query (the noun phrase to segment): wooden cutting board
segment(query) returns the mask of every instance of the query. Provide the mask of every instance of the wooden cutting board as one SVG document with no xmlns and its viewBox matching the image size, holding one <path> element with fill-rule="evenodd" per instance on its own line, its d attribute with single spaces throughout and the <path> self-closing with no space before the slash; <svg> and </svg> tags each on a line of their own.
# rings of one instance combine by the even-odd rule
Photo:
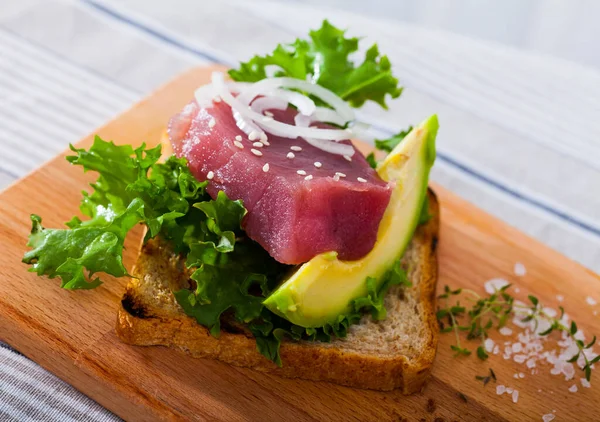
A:
<svg viewBox="0 0 600 422">
<path fill-rule="evenodd" d="M 557 420 L 600 420 L 600 388 L 581 388 L 574 394 L 567 390 L 573 383 L 549 374 L 550 367 L 538 368 L 540 373 L 532 377 L 524 366 L 496 355 L 484 363 L 475 358 L 454 358 L 449 348 L 453 335 L 442 335 L 432 377 L 422 393 L 406 397 L 397 392 L 379 392 L 359 390 L 323 383 L 284 379 L 207 360 L 197 360 L 163 347 L 132 347 L 118 342 L 114 332 L 116 309 L 127 280 L 104 277 L 105 284 L 96 290 L 71 292 L 59 288 L 58 281 L 36 277 L 21 261 L 30 227 L 29 214 L 33 212 L 43 216 L 45 227 L 60 227 L 78 208 L 80 193 L 95 176 L 68 164 L 62 154 L 4 191 L 0 196 L 0 338 L 126 420 L 253 420 L 264 421 L 299 420 L 445 421 L 472 420 L 541 420 L 542 415 L 556 410 Z M 440 200 L 442 220 L 439 248 L 440 278 L 437 286 L 467 287 L 482 293 L 484 281 L 496 277 L 506 278 L 520 288 L 517 298 L 524 299 L 533 292 L 546 305 L 557 307 L 556 294 L 563 294 L 566 310 L 586 333 L 600 333 L 600 322 L 584 299 L 588 296 L 600 299 L 600 280 L 598 276 L 480 210 L 439 186 L 434 186 Z M 211 68 L 199 68 L 184 74 L 97 131 L 101 137 L 121 143 L 156 144 L 169 118 L 191 99 L 194 88 L 208 81 Z M 485 373 L 492 367 L 500 384 L 519 389 L 519 401 L 515 405 L 508 396 L 497 396 L 493 382 L 484 387 L 474 376 Z M 130 267 L 135 257 L 141 231 L 136 230 L 126 243 L 125 262 Z M 528 270 L 524 277 L 513 276 L 515 262 L 523 262 Z M 89 146 L 93 138 L 91 133 L 78 146 Z M 526 372 L 526 378 L 517 380 L 512 377 L 516 372 Z M 592 377 L 592 384 L 600 383 L 598 374 Z M 440 116 L 442 138 L 445 117 Z M 503 341 L 495 332 L 495 340 Z"/>
</svg>

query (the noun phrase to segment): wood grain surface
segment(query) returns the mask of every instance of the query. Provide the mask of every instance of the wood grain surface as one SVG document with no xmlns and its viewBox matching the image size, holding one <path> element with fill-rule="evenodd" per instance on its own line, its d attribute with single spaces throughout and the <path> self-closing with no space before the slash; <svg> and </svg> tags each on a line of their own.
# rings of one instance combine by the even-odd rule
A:
<svg viewBox="0 0 600 422">
<path fill-rule="evenodd" d="M 0 194 L 0 338 L 126 420 L 214 420 L 301 421 L 320 420 L 343 421 L 359 420 L 380 421 L 500 421 L 541 420 L 542 415 L 556 410 L 556 420 L 591 421 L 600 419 L 600 388 L 580 388 L 578 393 L 567 392 L 574 381 L 566 382 L 563 377 L 549 375 L 549 366 L 539 368 L 539 374 L 532 376 L 520 365 L 497 354 L 484 363 L 475 358 L 454 358 L 449 348 L 453 335 L 442 335 L 432 378 L 421 393 L 406 397 L 397 392 L 379 392 L 359 390 L 323 383 L 284 379 L 212 361 L 194 359 L 163 347 L 144 348 L 128 346 L 119 342 L 114 333 L 116 311 L 126 280 L 103 277 L 105 284 L 93 291 L 70 292 L 59 288 L 58 281 L 36 277 L 21 261 L 30 227 L 29 214 L 34 212 L 43 216 L 45 227 L 59 227 L 76 212 L 81 197 L 80 193 L 94 177 L 67 163 L 62 155 L 56 158 Z M 442 219 L 439 249 L 440 275 L 438 286 L 467 287 L 482 293 L 484 281 L 496 277 L 506 278 L 519 287 L 519 300 L 534 292 L 544 304 L 557 307 L 556 294 L 563 294 L 565 309 L 586 333 L 600 333 L 600 322 L 584 299 L 588 296 L 600 298 L 600 280 L 598 276 L 485 213 L 439 186 L 433 186 L 440 198 Z M 121 143 L 157 143 L 169 117 L 191 99 L 194 87 L 207 82 L 212 68 L 199 68 L 184 74 L 97 131 L 100 136 Z M 519 402 L 514 405 L 508 396 L 497 396 L 493 382 L 485 387 L 473 376 L 486 373 L 491 366 L 496 373 L 499 383 L 519 389 Z M 125 261 L 129 267 L 134 260 L 141 231 L 137 229 L 126 242 Z M 528 271 L 524 277 L 515 277 L 512 270 L 516 262 L 524 263 Z M 93 138 L 91 133 L 78 146 L 89 146 Z M 523 371 L 528 375 L 523 379 L 515 380 L 512 374 Z M 442 140 L 444 120 L 440 115 Z"/>
</svg>

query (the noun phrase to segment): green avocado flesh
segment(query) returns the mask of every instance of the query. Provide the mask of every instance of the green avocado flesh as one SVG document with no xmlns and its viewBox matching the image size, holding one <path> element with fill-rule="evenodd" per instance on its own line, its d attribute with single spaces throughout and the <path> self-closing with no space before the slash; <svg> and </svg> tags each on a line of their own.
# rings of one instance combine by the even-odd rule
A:
<svg viewBox="0 0 600 422">
<path fill-rule="evenodd" d="M 377 240 L 371 252 L 362 259 L 354 261 L 342 261 L 337 259 L 335 252 L 324 253 L 315 257 L 303 265 L 289 278 L 282 283 L 263 303 L 268 309 L 295 324 L 304 327 L 321 327 L 335 322 L 339 317 L 351 311 L 351 303 L 356 299 L 367 295 L 367 278 L 371 277 L 377 280 L 377 289 L 382 284 L 385 274 L 404 253 L 418 224 L 422 206 L 427 195 L 428 177 L 435 158 L 435 140 L 438 128 L 437 116 L 433 115 L 411 131 L 377 168 L 377 172 L 383 180 L 395 183 L 390 200 L 379 226 Z"/>
</svg>

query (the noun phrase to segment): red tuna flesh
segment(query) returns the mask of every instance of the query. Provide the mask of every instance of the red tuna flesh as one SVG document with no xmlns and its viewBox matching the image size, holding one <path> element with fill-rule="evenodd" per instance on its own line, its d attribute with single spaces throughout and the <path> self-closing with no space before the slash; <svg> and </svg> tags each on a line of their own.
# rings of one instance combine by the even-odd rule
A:
<svg viewBox="0 0 600 422">
<path fill-rule="evenodd" d="M 268 134 L 269 146 L 258 147 L 236 126 L 230 107 L 224 103 L 215 103 L 209 108 L 201 108 L 193 101 L 179 114 L 172 118 L 169 125 L 169 135 L 176 155 L 187 159 L 190 170 L 198 180 L 207 180 L 210 172 L 212 178 L 207 188 L 209 194 L 214 198 L 221 189 L 232 199 L 241 199 L 248 212 L 242 224 L 248 236 L 259 243 L 277 261 L 288 264 L 300 264 L 323 252 L 336 251 L 341 260 L 356 260 L 367 254 L 375 243 L 379 224 L 391 196 L 391 189 L 369 165 L 362 154 L 357 151 L 350 161 L 341 156 L 325 152 L 308 144 L 303 138 L 289 139 Z M 285 111 L 271 110 L 276 120 L 292 124 L 296 111 L 291 108 Z M 301 151 L 292 151 L 291 146 L 300 147 Z M 336 171 L 346 176 L 340 176 L 334 178 Z M 242 140 L 236 142 L 236 136 L 241 136 Z M 234 143 L 243 144 L 243 150 Z M 259 151 L 259 156 L 251 151 Z M 287 156 L 291 152 L 294 158 Z"/>
</svg>

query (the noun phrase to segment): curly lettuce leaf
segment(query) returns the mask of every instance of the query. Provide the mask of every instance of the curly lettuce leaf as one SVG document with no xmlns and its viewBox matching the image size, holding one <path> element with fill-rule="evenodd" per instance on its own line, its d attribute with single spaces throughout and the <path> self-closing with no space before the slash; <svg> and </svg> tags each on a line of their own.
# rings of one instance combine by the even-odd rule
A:
<svg viewBox="0 0 600 422">
<path fill-rule="evenodd" d="M 394 135 L 389 138 L 380 140 L 375 139 L 375 147 L 379 150 L 389 153 L 412 131 L 413 127 L 414 126 L 410 126 L 406 129 L 401 131 L 397 134 Z"/>
<path fill-rule="evenodd" d="M 325 20 L 320 29 L 309 32 L 310 40 L 297 39 L 294 43 L 277 46 L 273 53 L 263 56 L 255 56 L 248 61 L 241 63 L 239 68 L 230 70 L 229 74 L 235 81 L 256 82 L 271 75 L 267 72 L 267 67 L 275 67 L 274 76 L 287 76 L 304 80 L 308 78 L 313 82 L 331 90 L 354 107 L 360 107 L 367 101 L 372 101 L 387 109 L 386 97 L 396 98 L 400 96 L 402 89 L 398 84 L 398 79 L 393 76 L 389 60 L 386 55 L 381 55 L 376 44 L 368 49 L 363 61 L 356 64 L 349 57 L 358 50 L 359 38 L 345 38 L 345 31 L 335 27 Z"/>
<path fill-rule="evenodd" d="M 60 277 L 63 289 L 87 289 L 96 287 L 102 283 L 95 273 L 105 273 L 118 277 L 128 274 L 122 263 L 122 253 L 127 233 L 140 222 L 148 226 L 148 237 L 154 237 L 165 228 L 177 226 L 176 220 L 185 216 L 190 209 L 190 204 L 210 199 L 204 189 L 207 183 L 197 181 L 190 173 L 185 161 L 172 157 L 165 163 L 158 163 L 160 147 L 145 150 L 145 144 L 135 150 L 129 145 L 119 146 L 96 137 L 89 150 L 70 147 L 77 154 L 66 158 L 71 164 L 83 166 L 84 171 L 96 171 L 100 177 L 90 186 L 94 189 L 91 194 L 84 192 L 80 208 L 83 215 L 90 218 L 85 221 L 76 216 L 67 223 L 68 229 L 47 229 L 42 226 L 40 217 L 32 215 L 32 229 L 28 244 L 32 249 L 24 254 L 23 261 L 33 267 L 29 270 L 51 278 Z M 183 243 L 183 237 L 169 236 L 179 242 Z M 198 227 L 202 227 L 202 219 L 195 222 Z"/>
</svg>

